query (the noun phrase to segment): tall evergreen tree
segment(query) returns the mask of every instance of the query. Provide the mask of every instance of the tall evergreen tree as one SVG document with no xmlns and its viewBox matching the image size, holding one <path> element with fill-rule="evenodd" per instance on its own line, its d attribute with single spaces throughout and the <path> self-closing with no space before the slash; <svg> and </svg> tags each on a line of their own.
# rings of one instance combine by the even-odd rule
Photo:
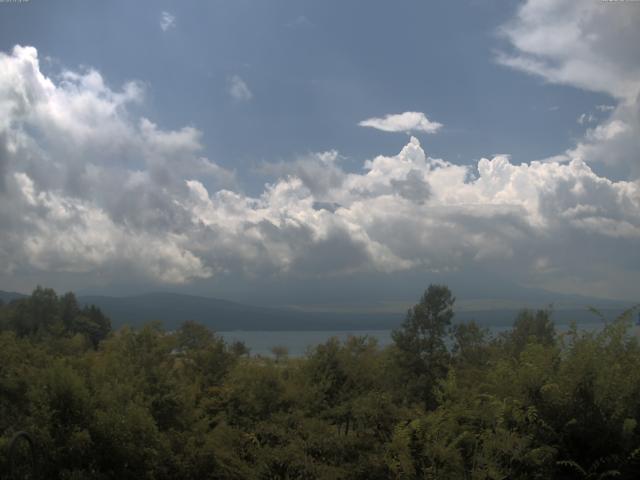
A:
<svg viewBox="0 0 640 480">
<path fill-rule="evenodd" d="M 430 285 L 418 303 L 408 311 L 407 316 L 401 328 L 393 331 L 392 336 L 397 348 L 397 360 L 406 379 L 410 400 L 423 400 L 427 408 L 434 407 L 433 388 L 438 380 L 446 375 L 448 359 L 448 353 L 445 341 L 454 314 L 453 307 L 455 300 L 449 288 L 443 285 Z"/>
</svg>

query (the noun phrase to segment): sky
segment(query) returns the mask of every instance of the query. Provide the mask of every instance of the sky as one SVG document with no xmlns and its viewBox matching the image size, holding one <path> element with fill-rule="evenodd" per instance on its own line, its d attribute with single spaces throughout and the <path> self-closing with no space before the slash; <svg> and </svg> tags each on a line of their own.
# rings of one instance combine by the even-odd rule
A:
<svg viewBox="0 0 640 480">
<path fill-rule="evenodd" d="M 538 292 L 640 301 L 640 52 L 640 2 L 530 0 L 522 2 L 471 0 L 466 2 L 294 0 L 159 1 L 31 0 L 0 3 L 0 289 L 27 292 L 40 283 L 61 290 L 122 295 L 160 290 L 193 293 L 259 304 L 308 306 L 395 305 L 414 299 L 432 282 L 446 282 L 464 299 L 515 299 Z"/>
</svg>

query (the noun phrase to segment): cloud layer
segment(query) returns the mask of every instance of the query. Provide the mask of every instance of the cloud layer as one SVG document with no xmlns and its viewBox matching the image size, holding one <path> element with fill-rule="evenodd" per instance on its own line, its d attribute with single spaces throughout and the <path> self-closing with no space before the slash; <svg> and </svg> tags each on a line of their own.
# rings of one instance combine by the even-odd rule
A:
<svg viewBox="0 0 640 480">
<path fill-rule="evenodd" d="M 440 271 L 462 270 L 470 264 L 511 274 L 515 281 L 582 293 L 633 295 L 640 280 L 640 185 L 638 181 L 612 181 L 595 174 L 580 154 L 559 162 L 516 163 L 504 154 L 462 166 L 429 157 L 415 137 L 395 156 L 379 156 L 365 162 L 360 172 L 345 171 L 338 152 L 313 153 L 294 162 L 268 165 L 265 170 L 276 177 L 259 196 L 248 196 L 237 191 L 234 174 L 203 156 L 199 131 L 191 127 L 170 131 L 134 114 L 131 106 L 144 100 L 144 90 L 135 82 L 116 90 L 109 88 L 97 71 L 66 72 L 48 79 L 40 70 L 36 49 L 16 46 L 11 54 L 0 54 L 0 276 L 7 278 L 46 271 L 71 276 L 89 274 L 106 282 L 133 277 L 149 282 L 179 284 L 233 272 L 251 276 L 330 276 L 364 272 L 395 272 L 413 269 Z M 593 142 L 605 141 L 612 132 L 599 132 L 593 129 Z"/>
</svg>

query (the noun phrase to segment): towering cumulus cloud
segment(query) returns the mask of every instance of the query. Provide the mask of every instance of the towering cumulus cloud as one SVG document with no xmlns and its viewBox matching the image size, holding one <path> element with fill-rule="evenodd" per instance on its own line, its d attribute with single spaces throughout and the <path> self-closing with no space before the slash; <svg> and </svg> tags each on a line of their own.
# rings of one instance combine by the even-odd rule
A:
<svg viewBox="0 0 640 480">
<path fill-rule="evenodd" d="M 0 165 L 1 185 L 0 220 L 3 226 L 0 235 L 0 269 L 6 273 L 15 273 L 30 269 L 76 272 L 85 272 L 112 266 L 132 264 L 143 273 L 168 282 L 181 282 L 196 277 L 209 277 L 213 271 L 189 249 L 190 240 L 182 227 L 190 223 L 190 217 L 175 207 L 175 198 L 189 193 L 181 175 L 196 176 L 214 181 L 231 182 L 234 176 L 200 155 L 199 131 L 191 128 L 174 131 L 163 131 L 146 119 L 134 119 L 127 110 L 130 104 L 141 101 L 143 91 L 137 83 L 126 84 L 121 91 L 113 91 L 105 85 L 99 73 L 90 70 L 81 74 L 69 71 L 64 72 L 56 84 L 40 72 L 36 48 L 16 46 L 10 55 L 0 54 Z"/>
<path fill-rule="evenodd" d="M 462 269 L 470 263 L 510 270 L 524 281 L 586 292 L 618 289 L 624 295 L 640 278 L 640 184 L 636 181 L 612 181 L 595 174 L 581 154 L 555 162 L 514 163 L 508 156 L 489 157 L 467 166 L 428 157 L 415 137 L 395 156 L 380 156 L 365 162 L 362 171 L 346 172 L 336 151 L 321 153 L 266 168 L 277 177 L 255 198 L 237 192 L 234 174 L 203 156 L 199 132 L 191 127 L 166 132 L 146 118 L 137 118 L 130 105 L 143 101 L 143 90 L 136 82 L 111 90 L 97 71 L 65 72 L 54 80 L 40 71 L 36 49 L 16 46 L 11 54 L 0 54 L 0 274 L 20 276 L 32 272 L 56 272 L 67 275 L 94 273 L 108 279 L 130 274 L 155 282 L 182 283 L 234 271 L 255 275 L 340 275 L 366 271 L 391 272 L 415 268 L 440 271 Z"/>
</svg>

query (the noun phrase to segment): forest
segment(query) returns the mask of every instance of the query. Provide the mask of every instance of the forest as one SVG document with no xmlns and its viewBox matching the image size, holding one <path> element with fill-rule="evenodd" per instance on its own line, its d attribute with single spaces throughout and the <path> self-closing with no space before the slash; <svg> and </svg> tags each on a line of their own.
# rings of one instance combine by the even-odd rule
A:
<svg viewBox="0 0 640 480">
<path fill-rule="evenodd" d="M 615 319 L 602 319 L 603 327 L 594 333 L 580 330 L 575 324 L 562 331 L 555 328 L 551 310 L 519 312 L 510 331 L 492 337 L 480 324 L 455 322 L 453 293 L 444 285 L 431 285 L 394 331 L 392 345 L 383 349 L 368 337 L 352 337 L 343 342 L 333 339 L 310 349 L 304 357 L 294 358 L 279 350 L 273 357 L 253 356 L 242 343 L 230 344 L 200 324 L 189 322 L 170 332 L 157 323 L 112 331 L 109 319 L 97 308 L 81 306 L 72 292 L 58 296 L 53 290 L 39 287 L 30 296 L 0 306 L 0 477 L 56 479 L 560 479 L 640 479 L 640 349 L 633 325 L 634 309 Z M 15 433 L 25 431 L 33 440 L 33 463 L 25 442 L 10 453 Z"/>
</svg>

